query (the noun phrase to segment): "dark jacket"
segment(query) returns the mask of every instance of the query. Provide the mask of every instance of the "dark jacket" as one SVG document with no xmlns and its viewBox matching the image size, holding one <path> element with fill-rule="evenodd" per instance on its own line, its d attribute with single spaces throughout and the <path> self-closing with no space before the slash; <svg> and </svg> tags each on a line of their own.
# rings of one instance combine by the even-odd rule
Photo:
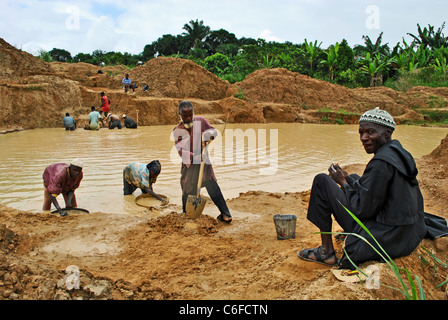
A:
<svg viewBox="0 0 448 320">
<path fill-rule="evenodd" d="M 410 153 L 404 149 L 398 140 L 392 140 L 380 148 L 375 155 L 367 165 L 362 177 L 358 179 L 354 176 L 350 176 L 346 179 L 348 184 L 344 185 L 344 190 L 350 207 L 357 216 L 362 220 L 374 218 L 377 222 L 391 226 L 401 226 L 415 224 L 418 220 L 419 211 L 423 211 L 423 202 L 419 199 L 421 196 L 417 179 L 418 172 L 415 161 Z"/>
</svg>

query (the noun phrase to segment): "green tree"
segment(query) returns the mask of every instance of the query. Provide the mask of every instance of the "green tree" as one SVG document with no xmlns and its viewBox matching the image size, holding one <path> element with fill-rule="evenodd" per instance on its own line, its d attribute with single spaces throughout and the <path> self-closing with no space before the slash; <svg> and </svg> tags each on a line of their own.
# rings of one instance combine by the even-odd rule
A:
<svg viewBox="0 0 448 320">
<path fill-rule="evenodd" d="M 190 45 L 190 47 L 194 49 L 198 49 L 203 48 L 204 44 L 204 40 L 210 33 L 210 27 L 204 25 L 203 20 L 199 21 L 196 18 L 196 21 L 192 20 L 187 24 L 184 24 L 183 30 L 187 31 L 182 34 Z"/>
<path fill-rule="evenodd" d="M 73 57 L 73 62 L 80 62 L 89 63 L 93 64 L 94 62 L 93 58 L 91 54 L 81 53 L 79 53 Z"/>
<path fill-rule="evenodd" d="M 42 50 L 44 49 L 39 49 L 37 54 L 37 58 L 38 58 L 43 61 L 47 62 L 51 62 L 52 60 L 52 58 L 48 51 Z"/>
<path fill-rule="evenodd" d="M 205 62 L 205 68 L 211 72 L 216 74 L 219 76 L 222 74 L 227 73 L 232 64 L 230 60 L 226 55 L 219 53 L 214 53 L 216 54 L 206 57 Z"/>
<path fill-rule="evenodd" d="M 349 69 L 354 69 L 355 65 L 354 54 L 353 50 L 349 45 L 346 39 L 343 39 L 339 45 L 338 56 L 338 61 L 337 65 L 339 71 L 345 71 Z"/>
<path fill-rule="evenodd" d="M 71 53 L 66 50 L 62 49 L 53 48 L 49 53 L 53 61 L 64 62 L 70 62 L 72 59 Z"/>
<path fill-rule="evenodd" d="M 205 43 L 207 43 L 209 47 L 212 54 L 218 52 L 218 48 L 223 45 L 234 45 L 238 46 L 239 42 L 235 34 L 231 33 L 224 29 L 220 29 L 215 31 L 210 31 L 210 32 L 205 39 Z"/>
</svg>

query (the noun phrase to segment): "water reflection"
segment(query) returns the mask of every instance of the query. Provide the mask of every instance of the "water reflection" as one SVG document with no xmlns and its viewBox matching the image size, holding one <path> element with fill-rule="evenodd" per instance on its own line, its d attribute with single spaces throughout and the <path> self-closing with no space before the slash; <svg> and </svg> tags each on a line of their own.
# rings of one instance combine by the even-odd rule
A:
<svg viewBox="0 0 448 320">
<path fill-rule="evenodd" d="M 125 165 L 133 161 L 148 162 L 157 158 L 162 164 L 162 171 L 154 187 L 155 191 L 168 196 L 172 203 L 180 204 L 180 159 L 174 149 L 171 132 L 174 126 L 156 126 L 152 127 L 141 127 L 136 130 L 122 129 L 93 131 L 79 130 L 68 132 L 61 129 L 42 129 L 18 132 L 0 136 L 0 203 L 18 209 L 39 212 L 42 206 L 43 197 L 42 172 L 47 165 L 56 162 L 68 162 L 75 158 L 81 158 L 84 163 L 84 178 L 77 192 L 78 205 L 93 212 L 126 213 L 142 209 L 134 205 L 133 199 L 141 193 L 137 190 L 133 196 L 123 197 L 122 192 L 122 171 Z M 360 143 L 356 125 L 268 124 L 264 125 L 244 124 L 227 124 L 225 137 L 214 142 L 211 154 L 218 181 L 226 198 L 238 197 L 239 193 L 251 190 L 259 190 L 275 192 L 292 192 L 308 190 L 316 173 L 326 172 L 330 162 L 328 154 L 341 165 L 352 163 L 365 163 L 372 157 L 366 154 Z M 394 138 L 399 139 L 406 148 L 417 158 L 431 152 L 448 133 L 447 128 L 428 128 L 409 126 L 399 126 L 394 134 Z M 237 141 L 236 137 L 232 148 L 226 147 L 226 137 L 237 130 L 245 135 L 244 163 L 238 163 Z M 278 147 L 269 148 L 270 139 L 277 134 Z M 259 136 L 260 129 L 265 130 L 267 147 L 263 145 L 263 136 Z M 260 174 L 260 169 L 271 169 L 274 174 L 266 175 Z M 256 145 L 249 142 L 255 132 Z M 217 130 L 223 130 L 224 125 L 216 125 Z M 278 160 L 275 165 L 273 159 Z"/>
</svg>

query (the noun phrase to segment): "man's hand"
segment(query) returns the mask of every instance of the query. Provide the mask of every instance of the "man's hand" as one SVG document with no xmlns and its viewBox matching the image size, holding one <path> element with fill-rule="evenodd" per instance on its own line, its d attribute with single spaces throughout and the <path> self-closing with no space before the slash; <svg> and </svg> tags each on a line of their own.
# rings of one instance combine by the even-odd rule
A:
<svg viewBox="0 0 448 320">
<path fill-rule="evenodd" d="M 329 172 L 330 177 L 337 183 L 341 186 L 346 183 L 346 179 L 348 175 L 348 173 L 342 170 L 342 168 L 337 164 L 332 164 L 328 170 Z"/>
</svg>

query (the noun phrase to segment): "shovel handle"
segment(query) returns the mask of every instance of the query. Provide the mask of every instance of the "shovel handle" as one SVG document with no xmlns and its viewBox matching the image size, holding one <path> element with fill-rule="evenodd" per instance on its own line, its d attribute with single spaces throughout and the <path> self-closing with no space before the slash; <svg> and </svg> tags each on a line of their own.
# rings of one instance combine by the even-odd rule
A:
<svg viewBox="0 0 448 320">
<path fill-rule="evenodd" d="M 200 167 L 198 180 L 197 187 L 197 197 L 199 200 L 200 195 L 200 191 L 202 186 L 203 173 L 205 165 L 205 164 L 202 158 L 201 161 L 201 165 Z M 202 157 L 205 153 L 206 147 L 211 141 L 211 140 L 207 142 L 202 142 L 203 149 L 202 152 Z"/>
<path fill-rule="evenodd" d="M 202 186 L 203 173 L 205 165 L 204 161 L 201 161 L 201 164 L 199 174 L 197 188 L 197 198 L 199 198 L 200 194 L 200 190 Z"/>
</svg>

